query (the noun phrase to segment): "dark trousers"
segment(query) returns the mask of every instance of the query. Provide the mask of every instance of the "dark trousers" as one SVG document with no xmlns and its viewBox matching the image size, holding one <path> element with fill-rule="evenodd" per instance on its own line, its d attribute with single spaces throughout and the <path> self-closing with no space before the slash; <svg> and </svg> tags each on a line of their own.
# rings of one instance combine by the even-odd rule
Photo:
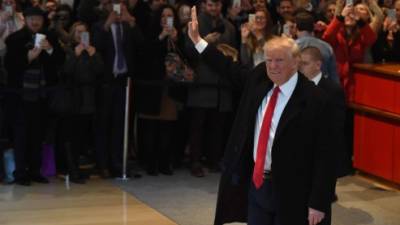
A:
<svg viewBox="0 0 400 225">
<path fill-rule="evenodd" d="M 252 181 L 249 190 L 248 215 L 248 225 L 278 225 L 280 224 L 278 220 L 277 214 L 276 199 L 275 190 L 273 190 L 271 179 L 265 179 L 260 189 L 256 189 Z"/>
<path fill-rule="evenodd" d="M 340 168 L 345 171 L 347 172 L 341 172 L 340 176 L 344 176 L 349 174 L 352 173 L 353 169 L 353 161 L 352 161 L 354 150 L 354 110 L 350 108 L 346 109 L 345 130 L 345 140 L 346 152 L 345 154 L 346 158 L 340 160 L 347 160 L 345 161 L 347 162 L 343 163 L 345 168 Z"/>
<path fill-rule="evenodd" d="M 93 114 L 83 114 L 81 115 L 77 115 L 65 116 L 59 119 L 57 132 L 58 136 L 57 141 L 57 170 L 62 173 L 66 172 L 72 163 L 74 168 L 79 168 L 79 157 L 85 150 L 88 145 L 88 143 L 93 137 L 91 132 L 91 128 L 93 124 Z"/>
<path fill-rule="evenodd" d="M 276 204 L 276 190 L 273 188 L 271 179 L 264 179 L 264 182 L 260 188 L 261 189 L 256 189 L 252 181 L 249 190 L 248 211 L 248 225 L 280 225 Z M 331 225 L 331 207 L 330 205 L 324 218 L 318 225 Z"/>
<path fill-rule="evenodd" d="M 31 175 L 39 175 L 40 173 L 42 154 L 42 146 L 46 127 L 47 109 L 45 101 L 41 100 L 31 102 L 22 100 L 18 97 L 9 97 L 7 101 L 8 110 L 7 117 L 10 121 L 11 125 L 12 133 L 14 137 L 15 159 L 16 166 L 15 175 L 16 179 Z"/>
<path fill-rule="evenodd" d="M 190 154 L 192 163 L 198 163 L 203 153 L 206 153 L 208 157 L 208 163 L 212 166 L 217 165 L 223 153 L 224 143 L 224 130 L 227 113 L 223 112 L 219 112 L 217 109 L 199 108 L 192 108 L 191 111 L 190 138 L 189 137 L 190 149 L 191 153 Z M 203 152 L 206 148 L 207 152 Z"/>
<path fill-rule="evenodd" d="M 125 101 L 126 89 L 126 78 L 121 77 L 115 79 L 112 83 L 102 87 L 99 94 L 99 102 L 95 120 L 95 143 L 97 167 L 100 169 L 107 169 L 114 173 L 121 173 L 122 167 L 123 144 L 124 132 Z"/>
<path fill-rule="evenodd" d="M 172 160 L 172 138 L 174 134 L 175 127 L 176 121 L 167 121 L 152 119 L 141 119 L 141 126 L 142 130 L 139 131 L 140 138 L 143 142 L 141 146 L 144 148 L 140 150 L 142 150 L 145 157 L 145 161 L 147 170 L 151 171 L 155 171 L 164 169 L 171 168 Z"/>
</svg>

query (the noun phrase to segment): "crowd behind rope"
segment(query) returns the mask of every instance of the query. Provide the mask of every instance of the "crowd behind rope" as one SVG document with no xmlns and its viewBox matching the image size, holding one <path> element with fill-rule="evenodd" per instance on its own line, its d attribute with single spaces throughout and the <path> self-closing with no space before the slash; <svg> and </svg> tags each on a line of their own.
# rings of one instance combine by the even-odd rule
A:
<svg viewBox="0 0 400 225">
<path fill-rule="evenodd" d="M 222 168 L 220 162 L 224 152 L 224 147 L 241 93 L 230 85 L 229 81 L 204 63 L 189 38 L 187 32 L 193 4 L 197 4 L 200 35 L 210 44 L 214 45 L 225 55 L 247 67 L 255 67 L 265 60 L 263 44 L 275 36 L 285 36 L 295 39 L 301 49 L 317 47 L 322 55 L 322 74 L 341 85 L 345 92 L 346 101 L 351 101 L 354 95 L 354 81 L 352 73 L 352 63 L 383 63 L 400 61 L 400 0 L 329 1 L 325 0 L 227 0 L 177 1 L 155 0 L 73 0 L 69 1 L 53 0 L 0 0 L 0 93 L 1 164 L 0 169 L 3 182 L 29 185 L 33 182 L 49 183 L 43 173 L 44 149 L 54 151 L 57 174 L 68 174 L 72 182 L 85 183 L 91 174 L 97 174 L 103 178 L 122 176 L 125 102 L 127 78 L 132 78 L 133 84 L 129 140 L 130 144 L 129 159 L 136 159 L 149 176 L 172 175 L 175 168 L 186 167 L 194 177 L 203 177 L 208 172 L 219 172 Z M 352 111 L 348 108 L 345 132 L 352 132 Z M 93 170 L 84 172 L 80 167 L 88 161 L 95 165 Z M 348 159 L 347 166 L 351 167 L 351 140 L 347 140 Z"/>
</svg>

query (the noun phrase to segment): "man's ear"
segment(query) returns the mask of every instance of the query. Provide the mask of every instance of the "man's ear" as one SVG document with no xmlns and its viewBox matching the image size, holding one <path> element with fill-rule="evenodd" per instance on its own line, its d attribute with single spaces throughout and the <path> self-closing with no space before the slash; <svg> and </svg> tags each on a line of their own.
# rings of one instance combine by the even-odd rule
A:
<svg viewBox="0 0 400 225">
<path fill-rule="evenodd" d="M 322 61 L 319 60 L 315 63 L 317 63 L 319 69 L 320 68 L 321 70 L 322 65 Z"/>
</svg>

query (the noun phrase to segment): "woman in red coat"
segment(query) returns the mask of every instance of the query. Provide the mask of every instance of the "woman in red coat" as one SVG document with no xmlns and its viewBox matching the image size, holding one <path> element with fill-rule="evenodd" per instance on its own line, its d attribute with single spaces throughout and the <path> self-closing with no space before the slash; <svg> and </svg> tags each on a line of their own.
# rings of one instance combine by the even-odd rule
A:
<svg viewBox="0 0 400 225">
<path fill-rule="evenodd" d="M 351 71 L 351 65 L 354 63 L 363 63 L 365 52 L 367 48 L 374 44 L 377 38 L 376 34 L 372 29 L 369 24 L 359 18 L 355 12 L 353 5 L 348 5 L 344 6 L 345 0 L 337 0 L 336 9 L 336 16 L 329 25 L 324 33 L 322 38 L 329 43 L 330 43 L 335 52 L 337 64 L 337 68 L 341 83 L 346 93 L 346 97 L 347 101 L 352 100 L 354 95 L 354 80 Z M 367 0 L 371 2 L 375 0 Z"/>
</svg>

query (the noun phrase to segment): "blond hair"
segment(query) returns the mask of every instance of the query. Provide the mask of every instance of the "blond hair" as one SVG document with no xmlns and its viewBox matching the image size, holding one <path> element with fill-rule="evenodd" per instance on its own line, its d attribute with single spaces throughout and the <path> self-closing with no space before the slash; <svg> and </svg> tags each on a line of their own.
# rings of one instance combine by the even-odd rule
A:
<svg viewBox="0 0 400 225">
<path fill-rule="evenodd" d="M 300 57 L 300 48 L 292 38 L 284 37 L 273 37 L 266 42 L 264 46 L 264 52 L 267 52 L 267 50 L 280 49 L 286 49 L 291 50 L 287 53 L 291 53 L 292 58 Z"/>
</svg>

